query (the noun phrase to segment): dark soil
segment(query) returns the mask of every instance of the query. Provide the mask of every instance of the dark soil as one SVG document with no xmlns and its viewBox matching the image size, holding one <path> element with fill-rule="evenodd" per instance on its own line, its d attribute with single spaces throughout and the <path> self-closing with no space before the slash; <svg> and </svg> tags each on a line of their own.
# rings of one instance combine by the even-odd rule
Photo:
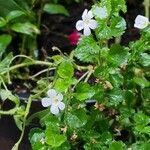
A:
<svg viewBox="0 0 150 150">
<path fill-rule="evenodd" d="M 85 8 L 90 8 L 91 2 L 91 1 L 86 0 L 80 4 L 68 5 L 66 6 L 68 9 L 70 13 L 70 17 L 66 17 L 59 15 L 53 15 L 43 14 L 42 19 L 41 31 L 42 31 L 40 36 L 38 37 L 38 41 L 40 53 L 40 59 L 44 58 L 45 54 L 45 53 L 49 55 L 53 55 L 52 47 L 55 46 L 59 48 L 64 52 L 70 53 L 69 52 L 74 48 L 69 42 L 66 36 L 73 32 L 75 29 L 75 25 L 76 21 L 80 19 L 82 13 Z M 135 40 L 139 38 L 139 33 L 137 29 L 133 28 L 134 21 L 135 17 L 139 14 L 144 14 L 144 8 L 142 4 L 142 0 L 127 0 L 128 9 L 128 13 L 123 15 L 127 22 L 127 28 L 126 32 L 122 37 L 122 41 L 120 42 L 124 45 L 128 45 L 129 41 Z M 12 117 L 13 116 L 7 117 L 9 116 L 1 116 L 0 123 L 0 150 L 11 150 L 12 147 L 18 139 L 20 135 L 20 131 L 18 130 Z M 20 147 L 20 150 L 30 150 L 31 148 L 30 144 L 28 140 L 28 132 L 31 127 L 31 126 L 27 128 L 24 139 Z M 35 112 L 42 108 L 41 107 L 39 103 L 33 103 L 32 106 L 31 110 L 35 110 L 33 111 Z M 3 106 L 3 108 L 8 108 L 6 109 L 13 107 L 8 103 L 10 102 L 6 102 Z M 16 89 L 15 85 L 13 90 L 17 90 L 17 87 Z M 32 125 L 33 128 L 36 125 Z M 20 95 L 23 97 L 25 96 Z"/>
</svg>

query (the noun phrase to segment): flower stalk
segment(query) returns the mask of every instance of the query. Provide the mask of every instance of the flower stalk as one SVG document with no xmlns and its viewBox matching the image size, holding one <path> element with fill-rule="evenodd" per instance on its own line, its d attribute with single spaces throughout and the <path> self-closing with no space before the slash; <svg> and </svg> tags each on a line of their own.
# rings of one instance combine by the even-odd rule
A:
<svg viewBox="0 0 150 150">
<path fill-rule="evenodd" d="M 145 15 L 149 20 L 150 16 L 150 0 L 146 0 L 144 1 L 145 9 Z"/>
</svg>

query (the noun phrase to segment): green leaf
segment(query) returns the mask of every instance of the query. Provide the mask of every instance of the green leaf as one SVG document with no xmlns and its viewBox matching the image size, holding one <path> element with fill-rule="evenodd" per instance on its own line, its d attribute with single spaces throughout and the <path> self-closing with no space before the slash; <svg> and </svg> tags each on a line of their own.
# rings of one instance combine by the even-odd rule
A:
<svg viewBox="0 0 150 150">
<path fill-rule="evenodd" d="M 96 3 L 96 4 L 92 6 L 92 9 L 93 13 L 97 19 L 106 19 L 110 16 L 111 8 L 112 10 L 111 5 L 111 1 L 109 0 L 101 0 L 101 2 L 100 3 Z"/>
<path fill-rule="evenodd" d="M 66 141 L 66 137 L 63 135 L 59 133 L 54 129 L 56 127 L 52 127 L 50 126 L 48 127 L 47 127 L 45 132 L 46 138 L 46 143 L 51 146 L 54 147 L 58 147 Z"/>
<path fill-rule="evenodd" d="M 150 82 L 144 78 L 136 77 L 134 77 L 133 81 L 137 84 L 143 88 L 150 87 Z"/>
<path fill-rule="evenodd" d="M 0 36 L 0 57 L 1 59 L 2 55 L 5 51 L 5 50 L 10 43 L 12 39 L 12 37 L 10 35 L 4 34 Z"/>
<path fill-rule="evenodd" d="M 113 16 L 112 16 L 108 22 L 106 20 L 102 20 L 98 19 L 97 18 L 98 26 L 95 31 L 96 31 L 96 35 L 99 40 L 105 39 L 109 39 L 113 37 L 117 37 L 122 35 L 125 31 L 126 27 L 126 23 L 124 19 L 122 17 L 118 16 L 119 17 Z"/>
<path fill-rule="evenodd" d="M 28 117 L 27 122 L 26 120 L 26 125 L 29 125 L 32 121 L 33 119 L 38 118 L 39 119 L 45 117 L 48 113 L 48 116 L 50 112 L 49 108 L 41 111 L 39 111 L 37 112 Z M 44 122 L 45 123 L 42 119 L 42 124 Z"/>
<path fill-rule="evenodd" d="M 71 126 L 69 127 L 76 129 L 74 128 L 79 128 L 84 126 L 87 122 L 87 116 L 84 110 L 78 109 L 80 110 L 69 112 L 68 111 L 66 118 L 65 119 L 67 123 L 67 125 Z"/>
<path fill-rule="evenodd" d="M 25 15 L 25 13 L 23 11 L 15 10 L 13 11 L 12 11 L 6 16 L 6 20 L 9 21 L 10 21 L 17 18 L 18 17 L 23 16 L 21 15 Z"/>
<path fill-rule="evenodd" d="M 13 57 L 12 53 L 10 53 L 1 61 L 0 66 L 0 73 L 5 72 L 9 70 L 9 66 L 11 61 Z"/>
<path fill-rule="evenodd" d="M 149 67 L 150 65 L 150 55 L 146 53 L 142 53 L 140 57 L 140 63 L 145 67 Z"/>
<path fill-rule="evenodd" d="M 142 133 L 150 135 L 150 126 L 147 126 L 143 128 L 140 130 L 140 133 Z"/>
<path fill-rule="evenodd" d="M 5 100 L 9 98 L 10 95 L 12 95 L 10 91 L 2 89 L 1 88 L 0 93 L 1 100 L 5 101 Z"/>
<path fill-rule="evenodd" d="M 41 116 L 40 123 L 42 126 L 53 126 L 57 127 L 57 124 L 59 124 L 59 122 L 58 118 L 50 114 L 50 109 L 46 110 L 49 111 L 47 115 L 46 113 L 45 116 Z"/>
<path fill-rule="evenodd" d="M 82 83 L 80 83 L 77 85 L 75 95 L 74 93 L 75 98 L 81 101 L 86 101 L 84 100 L 88 99 L 92 98 L 93 95 L 94 97 L 95 91 L 89 84 L 81 82 Z"/>
<path fill-rule="evenodd" d="M 0 17 L 0 28 L 5 26 L 7 23 L 7 22 L 4 18 Z"/>
<path fill-rule="evenodd" d="M 57 72 L 60 77 L 65 79 L 72 78 L 74 74 L 74 69 L 72 63 L 70 61 L 66 61 L 66 60 L 62 62 L 59 66 Z"/>
<path fill-rule="evenodd" d="M 69 13 L 65 7 L 61 5 L 57 4 L 45 4 L 44 8 L 43 9 L 44 11 L 50 14 L 62 14 L 68 16 L 69 16 Z"/>
<path fill-rule="evenodd" d="M 115 141 L 109 145 L 109 149 L 107 150 L 124 150 L 122 142 L 116 141 Z"/>
<path fill-rule="evenodd" d="M 41 129 L 37 128 L 33 128 L 32 130 L 31 128 L 29 135 L 29 139 L 31 143 L 32 149 L 35 150 L 47 150 L 46 146 L 44 145 L 45 135 L 45 134 Z"/>
<path fill-rule="evenodd" d="M 110 27 L 107 25 L 107 21 L 103 20 L 103 21 L 99 19 L 97 19 L 98 26 L 95 31 L 96 35 L 96 36 L 99 40 L 104 39 L 110 39 L 112 36 Z"/>
<path fill-rule="evenodd" d="M 135 143 L 131 146 L 133 150 L 149 150 L 150 147 L 150 143 L 148 142 L 141 142 L 143 141 Z"/>
<path fill-rule="evenodd" d="M 110 81 L 114 88 L 115 86 L 116 88 L 121 86 L 123 83 L 123 76 L 119 73 L 115 73 L 117 74 L 111 74 L 110 77 Z"/>
<path fill-rule="evenodd" d="M 111 36 L 114 37 L 118 37 L 122 35 L 125 31 L 126 27 L 126 23 L 124 19 L 123 18 L 119 16 L 120 17 L 112 16 L 110 21 L 111 23 L 110 29 L 111 31 Z"/>
<path fill-rule="evenodd" d="M 138 113 L 134 115 L 134 120 L 136 124 L 136 125 L 140 125 L 145 126 L 150 123 L 150 117 L 149 117 L 143 113 L 142 112 L 138 112 Z"/>
<path fill-rule="evenodd" d="M 73 81 L 72 79 L 64 79 L 58 78 L 55 83 L 54 88 L 60 92 L 63 92 L 67 91 L 68 87 L 69 88 Z"/>
<path fill-rule="evenodd" d="M 108 61 L 112 67 L 115 66 L 116 67 L 121 65 L 122 64 L 127 62 L 128 58 L 128 51 L 124 48 L 118 44 L 113 44 L 110 49 L 109 56 L 108 57 Z"/>
<path fill-rule="evenodd" d="M 14 116 L 15 123 L 19 130 L 22 131 L 23 120 L 23 116 L 21 115 L 14 115 L 13 118 Z"/>
<path fill-rule="evenodd" d="M 40 32 L 38 28 L 36 28 L 38 27 L 34 25 L 29 22 L 24 22 L 26 23 L 16 23 L 11 26 L 12 27 L 10 28 L 16 32 L 17 32 L 25 34 L 33 36 L 31 35 L 35 34 L 39 34 Z"/>
<path fill-rule="evenodd" d="M 118 105 L 125 100 L 124 93 L 125 92 L 119 89 L 114 89 L 108 93 L 109 101 L 109 103 L 108 104 L 112 106 L 117 106 Z"/>
<path fill-rule="evenodd" d="M 109 68 L 106 66 L 99 66 L 95 69 L 94 76 L 100 79 L 107 79 L 109 76 Z"/>
<path fill-rule="evenodd" d="M 53 63 L 57 65 L 60 64 L 62 61 L 63 63 L 64 58 L 60 55 L 55 55 L 50 58 L 55 62 Z"/>
<path fill-rule="evenodd" d="M 99 57 L 99 53 L 100 49 L 96 42 L 93 38 L 92 36 L 83 36 L 79 41 L 77 48 L 75 50 L 75 55 L 80 61 L 87 62 L 97 62 Z"/>
<path fill-rule="evenodd" d="M 120 11 L 121 10 L 125 13 L 127 11 L 126 2 L 125 0 L 111 0 L 112 12 L 112 14 L 118 15 L 118 14 Z"/>
</svg>

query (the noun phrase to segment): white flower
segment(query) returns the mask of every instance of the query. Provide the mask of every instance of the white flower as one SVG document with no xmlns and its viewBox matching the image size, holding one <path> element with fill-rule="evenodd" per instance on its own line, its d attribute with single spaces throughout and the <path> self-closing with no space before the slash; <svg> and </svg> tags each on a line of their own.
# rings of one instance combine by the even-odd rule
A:
<svg viewBox="0 0 150 150">
<path fill-rule="evenodd" d="M 141 29 L 143 29 L 148 26 L 149 22 L 148 18 L 144 17 L 145 16 L 138 15 L 135 20 L 134 27 Z"/>
<path fill-rule="evenodd" d="M 46 107 L 51 106 L 50 109 L 51 113 L 57 115 L 58 114 L 60 110 L 64 110 L 65 106 L 66 105 L 62 102 L 63 98 L 63 95 L 61 93 L 57 93 L 54 89 L 49 89 L 47 93 L 48 97 L 46 97 L 42 99 L 42 103 L 43 107 Z"/>
<path fill-rule="evenodd" d="M 92 20 L 93 16 L 92 11 L 87 11 L 89 10 L 85 9 L 82 15 L 82 20 L 77 21 L 76 25 L 76 29 L 79 31 L 83 29 L 84 30 L 83 33 L 85 36 L 89 36 L 91 33 L 91 29 L 95 29 L 97 27 L 97 23 L 93 18 Z"/>
<path fill-rule="evenodd" d="M 101 19 L 103 19 L 107 17 L 108 15 L 106 7 L 100 7 L 96 6 L 94 10 L 93 10 L 95 15 Z"/>
</svg>

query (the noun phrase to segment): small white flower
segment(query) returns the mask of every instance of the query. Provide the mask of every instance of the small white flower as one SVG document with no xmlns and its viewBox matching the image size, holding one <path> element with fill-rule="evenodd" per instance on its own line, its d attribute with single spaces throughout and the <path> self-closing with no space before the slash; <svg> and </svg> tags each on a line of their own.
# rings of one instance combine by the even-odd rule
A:
<svg viewBox="0 0 150 150">
<path fill-rule="evenodd" d="M 93 9 L 95 15 L 101 19 L 105 19 L 108 15 L 106 7 L 97 7 L 99 6 L 95 7 L 94 11 Z"/>
<path fill-rule="evenodd" d="M 54 89 L 49 89 L 47 93 L 48 97 L 46 97 L 42 99 L 42 103 L 43 107 L 46 107 L 51 106 L 50 109 L 51 113 L 57 115 L 58 114 L 60 110 L 64 110 L 65 106 L 66 105 L 62 102 L 63 98 L 63 95 L 61 93 L 57 93 Z"/>
<path fill-rule="evenodd" d="M 79 31 L 83 29 L 83 33 L 85 36 L 89 36 L 91 33 L 91 29 L 95 29 L 97 27 L 97 23 L 93 18 L 92 20 L 93 16 L 92 11 L 87 11 L 89 10 L 85 9 L 82 15 L 82 20 L 77 21 L 76 25 L 76 29 Z"/>
<path fill-rule="evenodd" d="M 138 15 L 135 20 L 134 27 L 141 29 L 143 29 L 148 26 L 149 22 L 148 18 L 140 15 Z"/>
</svg>

